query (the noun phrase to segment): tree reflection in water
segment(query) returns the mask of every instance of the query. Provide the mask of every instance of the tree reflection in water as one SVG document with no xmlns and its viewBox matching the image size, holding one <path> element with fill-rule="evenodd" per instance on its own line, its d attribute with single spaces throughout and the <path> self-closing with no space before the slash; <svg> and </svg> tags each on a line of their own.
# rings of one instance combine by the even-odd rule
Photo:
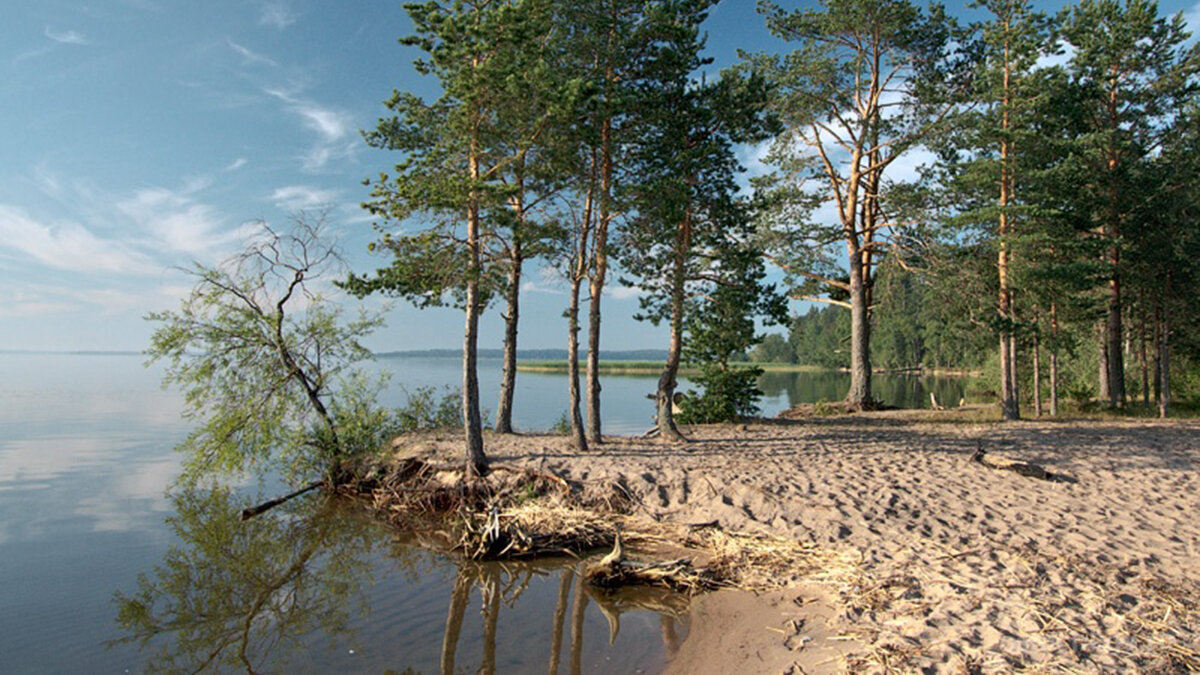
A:
<svg viewBox="0 0 1200 675">
<path fill-rule="evenodd" d="M 443 573 L 433 575 L 428 552 L 404 543 L 392 546 L 373 521 L 341 509 L 318 496 L 285 505 L 244 523 L 237 518 L 243 505 L 232 491 L 191 489 L 173 494 L 176 513 L 167 521 L 179 539 L 152 572 L 140 575 L 134 593 L 117 592 L 118 623 L 125 635 L 115 643 L 135 643 L 148 658 L 144 668 L 154 672 L 243 671 L 295 672 L 322 669 L 337 645 L 356 645 L 359 630 L 378 634 L 371 649 L 380 666 L 372 671 L 415 673 L 422 669 L 461 673 L 460 640 L 480 659 L 464 655 L 481 673 L 545 667 L 543 646 L 549 645 L 548 672 L 557 674 L 566 655 L 569 673 L 583 672 L 585 658 L 615 659 L 613 666 L 631 666 L 647 649 L 602 649 L 603 637 L 585 655 L 584 640 L 588 604 L 594 604 L 608 622 L 608 645 L 614 644 L 620 631 L 622 614 L 637 609 L 657 613 L 658 634 L 634 635 L 647 647 L 660 639 L 668 659 L 678 649 L 680 628 L 685 636 L 687 599 L 674 593 L 647 591 L 610 593 L 589 587 L 569 561 L 510 564 L 458 561 L 451 582 Z M 404 635 L 412 627 L 379 625 L 367 619 L 372 601 L 382 607 L 392 596 L 376 587 L 373 577 L 389 575 L 399 565 L 410 587 L 448 590 L 450 596 L 439 657 L 429 639 Z M 532 583 L 550 582 L 557 575 L 557 594 L 537 593 L 515 608 Z M 480 623 L 466 620 L 475 588 L 479 588 Z M 536 627 L 539 617 L 553 617 L 549 632 Z M 421 608 L 390 607 L 402 616 Z M 505 623 L 500 616 L 511 611 L 513 617 Z M 571 640 L 564 656 L 564 636 Z"/>
<path fill-rule="evenodd" d="M 659 633 L 668 660 L 675 655 L 680 645 L 679 629 L 687 627 L 686 616 L 689 600 L 686 596 L 661 589 L 623 589 L 614 592 L 596 588 L 585 583 L 584 575 L 569 566 L 532 563 L 509 564 L 462 561 L 459 566 L 451 597 L 442 647 L 441 673 L 453 673 L 465 614 L 472 587 L 479 587 L 483 628 L 482 657 L 478 672 L 488 674 L 496 672 L 497 627 L 501 605 L 513 607 L 533 577 L 559 574 L 557 598 L 552 620 L 548 674 L 560 672 L 565 621 L 570 604 L 570 636 L 568 672 L 574 675 L 583 671 L 585 621 L 588 605 L 594 603 L 609 624 L 608 645 L 614 645 L 619 634 L 621 614 L 632 611 L 650 611 L 658 615 Z"/>
<path fill-rule="evenodd" d="M 238 518 L 243 504 L 230 489 L 181 489 L 172 495 L 176 513 L 167 522 L 179 539 L 151 574 L 139 574 L 136 592 L 129 595 L 117 591 L 118 623 L 127 635 L 116 642 L 134 642 L 151 655 L 146 669 L 165 672 L 240 669 L 255 673 L 269 663 L 272 669 L 281 669 L 288 658 L 305 653 L 301 639 L 316 630 L 335 639 L 345 634 L 351 618 L 366 611 L 362 590 L 369 581 L 370 570 L 364 556 L 377 540 L 377 534 L 361 519 L 338 513 L 322 499 L 315 515 L 310 500 L 300 500 L 243 523 Z"/>
</svg>

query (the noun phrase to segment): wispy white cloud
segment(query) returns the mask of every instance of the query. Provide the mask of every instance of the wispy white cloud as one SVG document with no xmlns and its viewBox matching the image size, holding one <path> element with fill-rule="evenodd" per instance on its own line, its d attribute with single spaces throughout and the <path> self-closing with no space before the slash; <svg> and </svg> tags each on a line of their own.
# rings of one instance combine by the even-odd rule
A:
<svg viewBox="0 0 1200 675">
<path fill-rule="evenodd" d="M 9 298 L 0 300 L 0 318 L 28 318 L 74 312 L 79 309 L 79 305 L 65 300 L 22 300 Z"/>
<path fill-rule="evenodd" d="M 93 44 L 82 33 L 73 30 L 57 31 L 48 26 L 44 29 L 44 35 L 48 38 L 60 44 L 77 45 L 88 45 Z"/>
<path fill-rule="evenodd" d="M 237 54 L 241 56 L 243 65 L 265 65 L 273 67 L 278 67 L 278 62 L 265 55 L 256 52 L 227 38 L 227 45 Z"/>
<path fill-rule="evenodd" d="M 161 245 L 167 252 L 182 253 L 193 257 L 206 255 L 236 240 L 239 234 L 227 226 L 224 220 L 214 207 L 197 201 L 192 194 L 205 186 L 200 182 L 186 186 L 181 191 L 158 187 L 137 190 L 132 196 L 117 203 L 117 209 L 128 219 L 151 237 L 154 245 Z"/>
<path fill-rule="evenodd" d="M 28 257 L 50 268 L 80 272 L 146 273 L 156 269 L 145 256 L 120 243 L 99 238 L 82 225 L 75 223 L 60 223 L 50 224 L 39 221 L 18 207 L 0 204 L 0 251 L 7 250 Z"/>
<path fill-rule="evenodd" d="M 190 293 L 191 288 L 180 284 L 161 283 L 150 286 L 124 283 L 121 279 L 108 278 L 98 280 L 96 286 L 82 287 L 78 285 L 34 283 L 24 283 L 6 289 L 6 294 L 0 294 L 0 318 L 14 318 L 78 314 L 86 312 L 105 317 L 131 314 L 140 316 L 152 310 L 176 306 Z"/>
<path fill-rule="evenodd" d="M 616 300 L 627 300 L 640 297 L 645 293 L 639 288 L 620 285 L 611 285 L 605 287 L 604 294 Z"/>
<path fill-rule="evenodd" d="M 245 157 L 238 157 L 223 168 L 223 172 L 233 172 L 247 165 L 248 161 Z"/>
<path fill-rule="evenodd" d="M 315 131 L 325 140 L 330 142 L 340 140 L 348 134 L 351 128 L 351 117 L 345 112 L 322 108 L 312 104 L 302 104 L 295 107 L 295 111 L 304 119 L 306 126 Z"/>
<path fill-rule="evenodd" d="M 260 11 L 259 24 L 269 26 L 281 30 L 285 29 L 296 21 L 296 16 L 289 6 L 285 2 L 266 2 Z"/>
<path fill-rule="evenodd" d="M 302 156 L 305 171 L 318 171 L 325 167 L 330 161 L 351 155 L 359 145 L 356 138 L 354 142 L 348 141 L 354 128 L 353 118 L 349 113 L 324 106 L 298 97 L 290 91 L 276 88 L 265 88 L 265 93 L 287 104 L 288 110 L 299 117 L 305 127 L 316 133 L 318 142 Z"/>
<path fill-rule="evenodd" d="M 522 284 L 521 289 L 523 292 L 559 296 L 565 295 L 565 293 L 561 288 L 557 288 L 553 286 L 531 281 L 527 281 Z"/>
<path fill-rule="evenodd" d="M 329 205 L 336 201 L 340 195 L 339 191 L 300 185 L 292 185 L 275 189 L 270 198 L 280 209 L 294 212 Z"/>
</svg>

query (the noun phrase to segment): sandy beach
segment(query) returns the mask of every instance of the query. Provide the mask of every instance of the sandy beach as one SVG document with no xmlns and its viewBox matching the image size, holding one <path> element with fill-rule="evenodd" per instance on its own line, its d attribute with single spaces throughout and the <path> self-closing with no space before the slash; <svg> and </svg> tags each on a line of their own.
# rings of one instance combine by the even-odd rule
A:
<svg viewBox="0 0 1200 675">
<path fill-rule="evenodd" d="M 488 450 L 497 462 L 556 473 L 576 481 L 617 481 L 638 497 L 646 517 L 683 523 L 719 522 L 727 530 L 767 532 L 847 553 L 854 565 L 823 578 L 775 579 L 780 589 L 757 596 L 727 590 L 700 597 L 693 605 L 692 632 L 669 665 L 676 672 L 1186 672 L 1200 665 L 1200 479 L 1200 421 L 1109 421 L 973 423 L 948 411 L 940 416 L 893 412 L 686 429 L 692 441 L 683 446 L 636 438 L 611 437 L 600 452 L 576 453 L 562 436 L 488 437 Z M 993 456 L 1039 463 L 1062 478 L 1046 482 L 970 461 L 980 444 Z M 427 450 L 453 452 L 450 437 Z"/>
</svg>

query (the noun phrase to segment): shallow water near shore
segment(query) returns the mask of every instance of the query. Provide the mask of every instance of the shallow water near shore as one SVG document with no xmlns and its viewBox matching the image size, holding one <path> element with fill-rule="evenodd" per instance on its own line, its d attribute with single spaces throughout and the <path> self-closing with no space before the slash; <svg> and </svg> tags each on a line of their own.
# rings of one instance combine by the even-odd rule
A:
<svg viewBox="0 0 1200 675">
<path fill-rule="evenodd" d="M 159 570 L 176 571 L 177 594 L 159 593 L 160 604 L 173 598 L 211 605 L 233 615 L 263 573 L 298 569 L 300 585 L 262 596 L 284 617 L 295 619 L 286 635 L 270 632 L 287 621 L 246 618 L 257 641 L 248 652 L 265 671 L 437 671 L 456 588 L 466 588 L 455 670 L 474 670 L 492 658 L 498 670 L 548 669 L 557 625 L 561 625 L 560 671 L 573 669 L 572 614 L 579 598 L 578 576 L 561 566 L 473 570 L 464 582 L 455 561 L 394 542 L 389 531 L 326 510 L 314 496 L 242 528 L 221 525 L 242 507 L 283 492 L 277 481 L 237 485 L 214 515 L 198 507 L 216 497 L 166 495 L 180 465 L 172 448 L 189 433 L 179 393 L 160 389 L 161 368 L 146 369 L 138 355 L 0 354 L 0 648 L 6 672 L 141 672 L 173 655 L 180 665 L 207 644 L 200 626 L 190 634 L 183 623 L 157 627 L 165 632 L 141 650 L 135 642 L 112 643 L 137 633 L 119 625 L 115 592 L 138 598 L 140 575 L 161 587 Z M 616 644 L 608 648 L 611 609 L 587 595 L 576 653 L 581 671 L 656 670 L 688 633 L 676 602 L 668 612 L 637 608 L 624 598 Z M 604 379 L 604 425 L 610 433 L 639 433 L 650 426 L 652 377 Z M 565 410 L 562 376 L 525 374 L 519 375 L 515 425 L 528 431 L 549 429 Z M 461 364 L 455 359 L 389 358 L 372 367 L 395 372 L 383 403 L 399 406 L 416 387 L 456 385 Z M 840 397 L 836 372 L 822 390 L 798 383 L 804 372 L 766 375 L 763 413 L 769 416 L 793 403 Z M 480 386 L 489 397 L 498 389 L 500 362 L 483 362 Z M 349 601 L 324 605 L 315 590 L 324 583 Z M 554 623 L 564 584 L 569 600 L 564 621 Z M 294 532 L 290 548 L 261 532 Z M 496 616 L 495 649 L 487 637 L 489 613 Z M 227 547 L 204 563 L 206 549 L 222 542 Z M 243 559 L 230 556 L 233 544 L 242 545 Z M 499 587 L 499 611 L 489 610 Z M 306 604 L 323 609 L 305 614 Z"/>
</svg>

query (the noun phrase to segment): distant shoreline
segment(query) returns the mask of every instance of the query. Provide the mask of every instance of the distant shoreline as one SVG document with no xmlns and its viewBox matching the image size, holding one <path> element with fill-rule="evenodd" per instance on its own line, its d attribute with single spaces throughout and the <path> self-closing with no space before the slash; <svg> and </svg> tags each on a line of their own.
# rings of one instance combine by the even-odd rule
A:
<svg viewBox="0 0 1200 675">
<path fill-rule="evenodd" d="M 602 357 L 599 364 L 599 372 L 609 374 L 657 374 L 663 367 L 663 360 L 631 360 L 609 359 Z M 734 367 L 758 367 L 767 373 L 849 373 L 847 369 L 828 368 L 809 364 L 795 364 L 771 362 L 751 362 L 739 361 L 728 364 Z M 892 370 L 882 369 L 873 370 L 873 374 L 890 375 L 909 375 L 917 377 L 935 376 L 940 377 L 979 377 L 979 372 L 963 369 L 932 368 L 923 370 L 909 369 Z M 518 372 L 549 373 L 567 373 L 567 359 L 518 360 L 517 367 Z M 698 365 L 684 363 L 680 365 L 679 373 L 686 375 L 699 373 Z"/>
<path fill-rule="evenodd" d="M 627 350 L 601 351 L 599 372 L 612 375 L 647 375 L 660 373 L 666 359 L 666 351 L 645 349 L 641 350 Z M 518 350 L 517 371 L 536 373 L 567 373 L 566 351 L 559 349 Z M 0 349 L 0 355 L 79 356 L 145 356 L 144 352 L 131 350 L 56 350 Z M 807 373 L 848 372 L 848 370 L 805 364 L 736 361 L 729 364 L 738 367 L 758 367 L 769 373 Z M 978 370 L 946 368 L 922 369 L 874 369 L 874 374 L 952 377 L 978 377 L 982 374 Z M 443 358 L 462 359 L 462 349 L 425 349 L 376 352 L 371 355 L 379 359 L 402 358 Z M 477 358 L 492 360 L 503 358 L 503 349 L 479 349 Z M 691 375 L 700 372 L 696 365 L 683 363 L 678 372 L 683 375 Z"/>
<path fill-rule="evenodd" d="M 608 359 L 602 357 L 599 363 L 599 372 L 609 374 L 658 374 L 664 366 L 663 360 L 630 360 Z M 518 360 L 517 367 L 518 372 L 553 373 L 567 373 L 568 360 L 564 359 L 525 361 Z M 736 367 L 750 367 L 757 366 L 768 372 L 835 372 L 818 366 L 776 363 L 731 362 L 730 365 Z M 679 372 L 684 375 L 698 373 L 699 369 L 695 364 L 684 364 L 680 366 Z"/>
</svg>

